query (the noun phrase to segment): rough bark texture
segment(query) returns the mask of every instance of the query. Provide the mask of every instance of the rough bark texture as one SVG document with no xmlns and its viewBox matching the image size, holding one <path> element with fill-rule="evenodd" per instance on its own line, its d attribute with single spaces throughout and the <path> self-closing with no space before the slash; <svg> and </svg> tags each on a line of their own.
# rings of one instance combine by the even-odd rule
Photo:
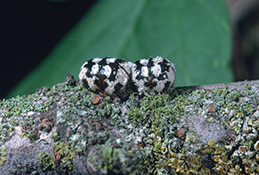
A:
<svg viewBox="0 0 259 175">
<path fill-rule="evenodd" d="M 258 152 L 259 146 L 258 130 L 259 126 L 259 110 L 258 101 L 259 81 L 247 81 L 225 84 L 182 87 L 178 87 L 165 94 L 153 95 L 141 97 L 133 93 L 123 101 L 119 98 L 113 99 L 94 94 L 70 81 L 48 88 L 37 89 L 36 94 L 0 101 L 0 174 L 118 174 L 232 174 L 259 174 L 259 156 Z"/>
</svg>

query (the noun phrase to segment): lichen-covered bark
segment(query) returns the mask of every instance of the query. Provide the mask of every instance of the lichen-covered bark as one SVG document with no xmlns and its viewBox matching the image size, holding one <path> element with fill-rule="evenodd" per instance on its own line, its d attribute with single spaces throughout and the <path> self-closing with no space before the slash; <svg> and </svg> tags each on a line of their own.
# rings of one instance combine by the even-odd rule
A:
<svg viewBox="0 0 259 175">
<path fill-rule="evenodd" d="M 200 86 L 178 87 L 165 94 L 153 95 L 142 97 L 132 93 L 127 100 L 115 99 L 95 94 L 80 86 L 71 86 L 64 83 L 48 88 L 37 89 L 35 94 L 0 101 L 0 173 L 5 174 L 229 174 L 246 174 L 259 173 L 259 157 L 258 153 L 259 145 L 258 131 L 259 125 L 259 81 L 245 81 L 236 83 Z"/>
</svg>

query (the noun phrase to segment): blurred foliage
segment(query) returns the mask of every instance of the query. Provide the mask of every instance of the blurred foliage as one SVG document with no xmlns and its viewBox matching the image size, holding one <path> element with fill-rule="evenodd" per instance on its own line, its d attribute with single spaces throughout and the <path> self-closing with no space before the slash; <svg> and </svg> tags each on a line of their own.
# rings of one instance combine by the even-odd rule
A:
<svg viewBox="0 0 259 175">
<path fill-rule="evenodd" d="M 148 0 L 109 0 L 100 0 L 92 8 L 81 20 L 60 42 L 53 50 L 49 56 L 34 70 L 27 76 L 9 93 L 8 98 L 19 94 L 21 95 L 35 92 L 35 89 L 44 86 L 49 86 L 59 83 L 64 82 L 65 78 L 68 73 L 73 75 L 77 78 L 82 64 L 89 59 L 96 57 L 104 57 L 109 56 L 123 59 L 134 62 L 136 60 L 149 57 L 161 56 L 168 59 L 176 65 L 177 72 L 175 86 L 182 86 L 198 84 L 224 83 L 232 81 L 232 76 L 229 64 L 231 49 L 231 36 L 227 10 L 225 1 L 221 0 L 215 0 L 211 1 L 203 0 L 166 0 L 162 1 Z"/>
</svg>

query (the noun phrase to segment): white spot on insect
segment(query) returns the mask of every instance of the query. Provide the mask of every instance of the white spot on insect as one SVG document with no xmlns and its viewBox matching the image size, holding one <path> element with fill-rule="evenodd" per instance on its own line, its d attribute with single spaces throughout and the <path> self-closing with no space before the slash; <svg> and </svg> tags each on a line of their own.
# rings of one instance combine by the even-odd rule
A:
<svg viewBox="0 0 259 175">
<path fill-rule="evenodd" d="M 150 76 L 147 74 L 149 73 L 148 68 L 147 66 L 143 66 L 141 69 L 141 76 L 146 77 Z"/>
<path fill-rule="evenodd" d="M 157 64 L 151 68 L 151 70 L 155 77 L 158 77 L 161 73 L 161 66 L 160 66 Z M 165 75 L 164 76 L 165 78 Z"/>
<path fill-rule="evenodd" d="M 145 65 L 149 64 L 148 63 L 148 59 L 141 59 L 140 61 L 139 59 L 140 64 Z"/>
<path fill-rule="evenodd" d="M 116 77 L 119 82 L 124 86 L 126 86 L 128 82 L 128 77 L 123 76 L 119 76 L 124 74 L 124 70 L 123 69 L 119 69 Z"/>
<path fill-rule="evenodd" d="M 98 64 L 96 64 L 92 66 L 91 71 L 91 75 L 94 75 L 98 73 L 99 69 L 99 68 Z"/>
<path fill-rule="evenodd" d="M 114 63 L 116 60 L 116 58 L 108 58 L 106 59 L 107 63 L 107 64 Z"/>
<path fill-rule="evenodd" d="M 98 63 L 104 58 L 96 58 L 92 59 L 92 62 L 97 63 Z"/>
<path fill-rule="evenodd" d="M 106 77 L 110 77 L 112 70 L 110 66 L 106 65 L 107 66 L 103 66 L 102 71 L 101 69 L 100 74 L 104 74 Z"/>
</svg>

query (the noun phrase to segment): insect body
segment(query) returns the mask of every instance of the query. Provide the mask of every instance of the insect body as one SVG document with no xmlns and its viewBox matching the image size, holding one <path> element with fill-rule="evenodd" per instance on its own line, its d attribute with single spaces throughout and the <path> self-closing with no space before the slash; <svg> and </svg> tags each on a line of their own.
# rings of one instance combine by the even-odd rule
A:
<svg viewBox="0 0 259 175">
<path fill-rule="evenodd" d="M 86 62 L 82 65 L 81 70 L 79 74 L 79 78 L 82 84 L 87 88 L 96 93 L 100 92 L 107 95 L 114 96 L 124 96 L 125 98 L 127 88 L 131 88 L 136 91 L 141 95 L 146 95 L 152 93 L 160 93 L 165 92 L 172 87 L 174 83 L 176 70 L 173 63 L 161 57 L 142 59 L 135 62 L 136 63 L 126 62 L 121 59 L 107 57 L 105 58 L 94 58 Z"/>
<path fill-rule="evenodd" d="M 139 94 L 143 94 L 146 95 L 154 92 L 155 93 L 161 93 L 166 92 L 169 88 L 173 86 L 175 78 L 175 75 L 176 71 L 173 63 L 172 63 L 166 59 L 164 59 L 161 57 L 150 58 L 152 57 L 145 59 L 143 59 L 139 60 L 134 63 L 132 69 L 132 81 L 136 87 L 137 90 Z"/>
<path fill-rule="evenodd" d="M 94 58 L 86 62 L 82 65 L 81 70 L 79 76 L 80 81 L 82 82 L 85 87 L 97 93 L 100 92 L 106 95 L 115 96 L 119 96 L 125 94 L 126 88 L 129 85 L 130 77 L 131 68 L 130 70 L 130 64 L 121 59 L 107 57 L 105 58 Z"/>
</svg>

